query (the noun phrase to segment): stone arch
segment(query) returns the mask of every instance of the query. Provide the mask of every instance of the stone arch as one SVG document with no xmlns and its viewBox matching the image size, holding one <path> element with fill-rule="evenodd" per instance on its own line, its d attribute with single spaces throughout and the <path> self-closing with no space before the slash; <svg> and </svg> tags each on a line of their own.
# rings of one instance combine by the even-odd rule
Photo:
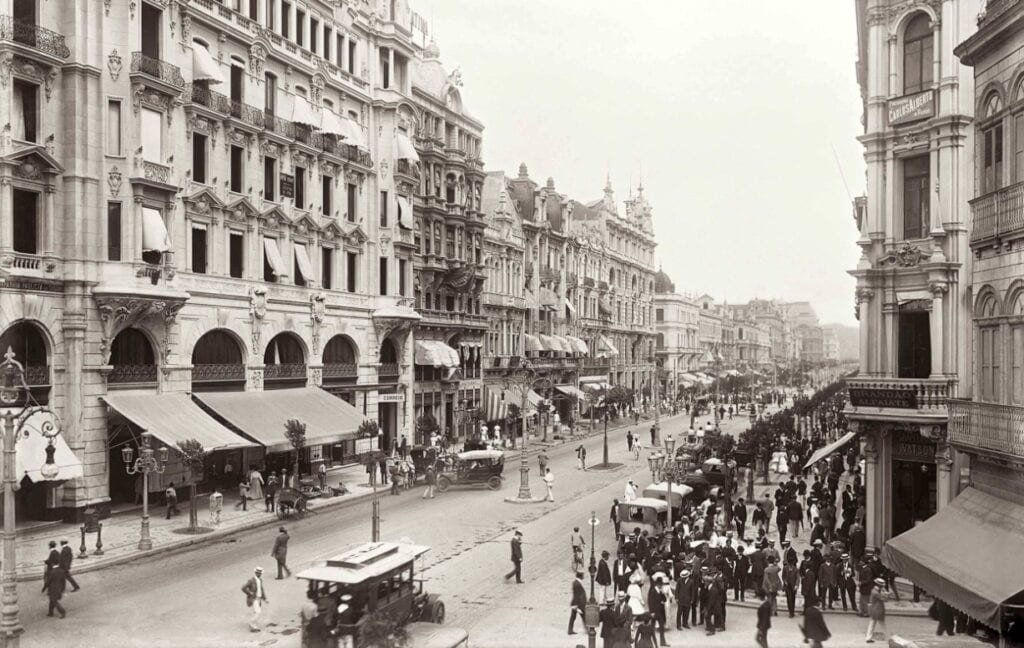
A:
<svg viewBox="0 0 1024 648">
<path fill-rule="evenodd" d="M 979 98 L 975 113 L 978 117 L 979 121 L 984 121 L 995 116 L 1003 110 L 1007 104 L 1013 100 L 1012 98 L 1007 98 L 1005 86 L 1000 81 L 994 80 L 986 84 L 982 92 L 977 94 Z"/>
<path fill-rule="evenodd" d="M 1010 285 L 1006 292 L 1007 296 L 1003 306 L 1004 314 L 1012 316 L 1024 316 L 1024 280 L 1020 279 L 1016 279 Z"/>
<path fill-rule="evenodd" d="M 216 352 L 209 344 L 215 342 L 223 344 L 225 349 L 234 349 L 237 353 L 237 363 L 245 365 L 248 356 L 247 347 L 242 338 L 229 328 L 217 328 L 206 331 L 192 346 L 190 355 L 192 364 L 196 364 L 197 353 L 204 355 Z M 208 356 L 200 359 L 212 359 L 220 361 L 213 363 L 208 362 L 200 364 L 224 364 L 233 363 L 235 354 L 225 350 L 220 358 Z"/>
<path fill-rule="evenodd" d="M 896 19 L 890 23 L 890 38 L 895 37 L 902 43 L 905 32 L 910 23 L 920 14 L 927 16 L 930 22 L 934 23 L 939 19 L 933 8 L 925 4 L 921 4 L 908 7 L 901 12 Z M 902 46 L 899 53 L 901 61 L 902 55 Z"/>
<path fill-rule="evenodd" d="M 209 317 L 197 320 L 191 320 L 182 323 L 181 343 L 179 347 L 184 355 L 185 351 L 191 356 L 200 339 L 207 334 L 215 330 L 228 333 L 239 344 L 243 351 L 243 361 L 248 365 L 251 358 L 252 349 L 245 341 L 251 338 L 249 330 L 243 330 L 240 323 L 224 321 L 228 318 L 220 318 L 220 322 L 214 322 Z"/>
<path fill-rule="evenodd" d="M 333 363 L 358 364 L 359 360 L 359 348 L 354 339 L 346 334 L 339 333 L 330 338 L 324 348 L 322 356 L 322 360 L 324 364 Z"/>
<path fill-rule="evenodd" d="M 296 364 L 306 364 L 310 356 L 308 346 L 301 336 L 294 332 L 285 330 L 271 336 L 264 348 L 263 357 L 264 364 L 278 364 L 277 362 L 271 363 L 266 362 L 269 357 L 279 359 L 281 363 Z"/>
<path fill-rule="evenodd" d="M 974 317 L 977 319 L 985 319 L 999 316 L 1003 314 L 1003 307 L 995 290 L 989 285 L 984 285 L 975 300 Z"/>
</svg>

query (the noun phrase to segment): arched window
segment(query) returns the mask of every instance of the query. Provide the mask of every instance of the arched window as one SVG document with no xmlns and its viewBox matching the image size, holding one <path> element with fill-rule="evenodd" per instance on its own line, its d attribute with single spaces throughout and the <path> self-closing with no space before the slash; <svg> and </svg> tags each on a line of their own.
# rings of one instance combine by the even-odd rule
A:
<svg viewBox="0 0 1024 648">
<path fill-rule="evenodd" d="M 305 359 L 303 347 L 300 341 L 293 333 L 280 333 L 271 340 L 266 349 L 264 356 L 264 389 L 276 389 L 305 386 L 307 377 Z"/>
<path fill-rule="evenodd" d="M 108 383 L 138 383 L 157 382 L 157 369 L 154 351 L 147 337 L 139 329 L 129 328 L 120 332 L 114 339 L 112 343 L 109 363 L 113 368 L 108 377 Z"/>
<path fill-rule="evenodd" d="M 903 68 L 904 94 L 910 94 L 922 91 L 930 87 L 933 80 L 933 36 L 929 16 L 923 13 L 918 13 L 908 24 L 904 33 Z"/>
<path fill-rule="evenodd" d="M 351 339 L 343 335 L 336 335 L 330 339 L 323 351 L 323 377 L 325 382 L 354 382 L 358 375 L 357 355 L 355 346 Z"/>
<path fill-rule="evenodd" d="M 397 348 L 391 339 L 385 339 L 380 348 L 379 355 L 379 360 L 380 364 L 378 372 L 379 381 L 387 377 L 396 380 L 400 374 L 399 369 Z"/>
<path fill-rule="evenodd" d="M 203 335 L 196 344 L 192 353 L 192 386 L 194 391 L 242 391 L 245 386 L 245 368 L 243 352 L 238 342 L 227 332 L 220 330 L 214 330 Z"/>
<path fill-rule="evenodd" d="M 1003 124 L 1001 119 L 996 118 L 983 129 L 982 136 L 982 155 L 983 173 L 981 177 L 982 187 L 982 194 L 993 192 L 1003 186 L 1004 134 Z M 984 114 L 985 118 L 993 117 L 1002 111 L 1003 105 L 1000 95 L 996 92 L 992 92 L 988 97 L 984 105 Z"/>
<path fill-rule="evenodd" d="M 23 365 L 25 373 L 25 380 L 31 389 L 32 397 L 40 404 L 47 404 L 51 382 L 45 337 L 37 325 L 27 322 L 19 322 L 9 328 L 0 335 L 0 354 L 5 353 L 9 348 L 14 354 L 14 359 Z"/>
</svg>

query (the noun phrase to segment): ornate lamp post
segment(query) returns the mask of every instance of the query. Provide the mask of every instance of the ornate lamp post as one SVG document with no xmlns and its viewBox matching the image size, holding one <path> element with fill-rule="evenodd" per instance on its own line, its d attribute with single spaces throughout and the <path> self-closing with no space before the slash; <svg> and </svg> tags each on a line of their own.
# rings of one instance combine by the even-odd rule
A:
<svg viewBox="0 0 1024 648">
<path fill-rule="evenodd" d="M 30 434 L 27 421 L 38 413 L 50 415 L 39 425 L 39 432 L 48 441 L 45 460 L 40 470 L 43 477 L 49 481 L 59 476 L 59 467 L 54 460 L 55 449 L 54 440 L 60 433 L 61 425 L 57 413 L 48 407 L 36 404 L 25 380 L 24 366 L 16 360 L 12 349 L 8 348 L 0 365 L 0 398 L 3 452 L 2 470 L 3 492 L 3 544 L 2 591 L 0 596 L 0 646 L 7 648 L 17 648 L 20 644 L 20 635 L 25 631 L 20 622 L 16 580 L 17 572 L 15 513 L 15 492 L 19 487 L 19 478 L 16 466 L 16 443 Z"/>
<path fill-rule="evenodd" d="M 164 473 L 168 459 L 168 447 L 162 447 L 155 452 L 151 445 L 151 435 L 147 432 L 143 432 L 139 449 L 139 456 L 133 460 L 133 448 L 126 444 L 122 449 L 122 457 L 124 461 L 127 475 L 135 475 L 141 473 L 143 477 L 143 511 L 141 523 L 140 538 L 138 545 L 138 550 L 149 550 L 153 547 L 150 530 L 148 503 L 148 477 L 150 473 Z"/>
<path fill-rule="evenodd" d="M 591 554 L 589 567 L 590 581 L 590 593 L 588 602 L 585 609 L 584 619 L 588 634 L 588 648 L 596 648 L 596 632 L 599 621 L 599 605 L 595 598 L 595 579 L 597 571 L 595 549 L 595 531 L 600 522 L 596 516 L 596 512 L 592 511 L 591 518 L 587 521 L 591 527 L 591 533 L 592 537 L 590 545 Z"/>
<path fill-rule="evenodd" d="M 520 415 L 523 422 L 523 437 L 521 447 L 520 484 L 518 496 L 506 498 L 505 502 L 516 503 L 534 503 L 544 501 L 545 498 L 534 498 L 531 493 L 529 483 L 529 466 L 527 457 L 528 437 L 526 418 L 528 399 L 528 393 L 538 379 L 537 372 L 527 360 L 523 359 L 522 364 L 516 369 L 503 377 L 503 384 L 505 388 L 518 387 L 521 391 Z"/>
</svg>

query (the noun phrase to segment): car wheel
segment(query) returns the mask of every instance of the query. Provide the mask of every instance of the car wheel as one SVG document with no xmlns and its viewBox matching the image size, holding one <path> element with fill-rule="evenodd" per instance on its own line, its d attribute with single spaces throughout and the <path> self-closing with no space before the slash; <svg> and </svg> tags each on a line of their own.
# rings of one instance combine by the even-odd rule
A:
<svg viewBox="0 0 1024 648">
<path fill-rule="evenodd" d="M 443 602 L 437 601 L 433 607 L 431 614 L 431 622 L 438 624 L 443 624 L 445 617 L 445 606 Z"/>
<path fill-rule="evenodd" d="M 501 487 L 502 483 L 502 479 L 497 476 L 492 476 L 488 481 L 488 487 L 492 490 L 497 490 Z"/>
<path fill-rule="evenodd" d="M 441 477 L 437 479 L 437 490 L 442 493 L 447 492 L 450 488 L 452 484 L 450 479 L 446 477 Z"/>
</svg>

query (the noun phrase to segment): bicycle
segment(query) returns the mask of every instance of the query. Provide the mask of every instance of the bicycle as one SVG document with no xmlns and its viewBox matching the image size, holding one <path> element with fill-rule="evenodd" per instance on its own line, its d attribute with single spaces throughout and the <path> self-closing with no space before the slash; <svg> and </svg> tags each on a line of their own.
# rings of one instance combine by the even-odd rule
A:
<svg viewBox="0 0 1024 648">
<path fill-rule="evenodd" d="M 584 571 L 584 560 L 582 547 L 577 546 L 573 546 L 572 571 L 576 573 Z"/>
</svg>

